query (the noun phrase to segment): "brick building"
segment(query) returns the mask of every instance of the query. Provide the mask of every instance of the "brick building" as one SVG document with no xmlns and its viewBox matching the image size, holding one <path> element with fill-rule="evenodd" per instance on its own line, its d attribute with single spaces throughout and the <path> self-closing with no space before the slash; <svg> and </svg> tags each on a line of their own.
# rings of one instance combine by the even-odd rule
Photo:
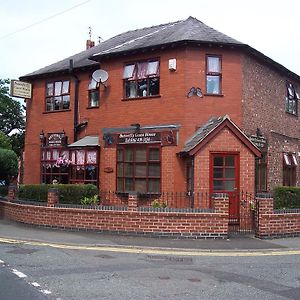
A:
<svg viewBox="0 0 300 300">
<path fill-rule="evenodd" d="M 300 159 L 298 105 L 300 86 L 300 77 L 251 47 L 211 28 L 194 18 L 190 17 L 185 20 L 122 33 L 95 46 L 91 41 L 87 41 L 87 50 L 22 77 L 21 80 L 31 82 L 33 86 L 33 99 L 27 99 L 27 119 L 24 168 L 24 183 L 50 183 L 54 180 L 64 183 L 94 183 L 102 190 L 117 191 L 121 195 L 131 190 L 146 194 L 159 194 L 164 191 L 199 192 L 227 192 L 231 198 L 231 212 L 238 201 L 233 195 L 243 190 L 249 192 L 270 190 L 276 185 L 300 185 L 299 163 Z"/>
</svg>

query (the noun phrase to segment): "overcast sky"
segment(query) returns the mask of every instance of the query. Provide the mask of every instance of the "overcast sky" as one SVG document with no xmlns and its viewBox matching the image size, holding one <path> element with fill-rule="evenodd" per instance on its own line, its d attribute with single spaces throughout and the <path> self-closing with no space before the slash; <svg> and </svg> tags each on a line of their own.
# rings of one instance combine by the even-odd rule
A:
<svg viewBox="0 0 300 300">
<path fill-rule="evenodd" d="M 92 26 L 92 39 L 97 41 L 99 36 L 105 40 L 113 36 L 126 31 L 179 20 L 192 16 L 203 22 L 209 26 L 253 47 L 294 72 L 300 75 L 300 0 L 294 0 L 153 0 L 88 0 L 16 0 L 12 1 L 0 0 L 0 78 L 7 78 L 14 79 L 79 52 L 85 49 L 85 43 L 88 38 L 88 27 Z"/>
</svg>

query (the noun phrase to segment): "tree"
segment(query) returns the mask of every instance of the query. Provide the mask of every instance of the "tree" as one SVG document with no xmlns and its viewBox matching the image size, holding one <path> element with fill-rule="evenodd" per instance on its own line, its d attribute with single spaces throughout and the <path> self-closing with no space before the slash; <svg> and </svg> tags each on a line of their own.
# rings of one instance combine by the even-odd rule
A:
<svg viewBox="0 0 300 300">
<path fill-rule="evenodd" d="M 0 148 L 0 182 L 4 181 L 7 186 L 13 177 L 17 176 L 18 172 L 18 158 L 14 151 L 7 149 Z"/>
<path fill-rule="evenodd" d="M 21 150 L 24 144 L 24 137 L 25 121 L 24 108 L 21 103 L 17 101 L 10 97 L 8 93 L 9 89 L 8 87 L 9 81 L 8 79 L 4 80 L 0 78 L 0 131 L 10 138 L 12 148 L 17 154 L 19 157 L 21 154 Z"/>
<path fill-rule="evenodd" d="M 11 98 L 8 93 L 9 89 L 8 87 L 9 81 L 8 79 L 0 79 L 0 131 L 7 135 L 11 134 L 13 130 L 23 131 L 25 128 L 25 124 L 24 111 L 23 107 L 21 103 Z"/>
<path fill-rule="evenodd" d="M 11 139 L 7 136 L 1 131 L 0 132 L 0 148 L 6 149 L 10 149 L 11 151 L 12 147 L 12 144 Z"/>
</svg>

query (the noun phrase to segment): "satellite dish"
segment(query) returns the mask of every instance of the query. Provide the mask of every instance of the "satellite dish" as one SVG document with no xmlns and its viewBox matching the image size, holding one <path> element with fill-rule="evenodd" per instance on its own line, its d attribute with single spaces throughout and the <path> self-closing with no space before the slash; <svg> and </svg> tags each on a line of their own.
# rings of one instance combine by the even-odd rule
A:
<svg viewBox="0 0 300 300">
<path fill-rule="evenodd" d="M 107 80 L 109 76 L 108 73 L 104 70 L 100 69 L 95 71 L 94 71 L 92 75 L 92 77 L 95 81 L 99 83 L 103 83 Z"/>
</svg>

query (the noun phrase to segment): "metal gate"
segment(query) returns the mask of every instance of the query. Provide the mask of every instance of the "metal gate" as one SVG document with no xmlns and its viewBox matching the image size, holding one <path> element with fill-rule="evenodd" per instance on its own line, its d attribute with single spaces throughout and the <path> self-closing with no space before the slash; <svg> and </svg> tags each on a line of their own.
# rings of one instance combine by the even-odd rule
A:
<svg viewBox="0 0 300 300">
<path fill-rule="evenodd" d="M 257 223 L 257 217 L 256 210 L 257 206 L 255 194 L 242 192 L 235 195 L 238 199 L 238 209 L 234 214 L 229 210 L 229 234 L 254 234 Z"/>
</svg>

